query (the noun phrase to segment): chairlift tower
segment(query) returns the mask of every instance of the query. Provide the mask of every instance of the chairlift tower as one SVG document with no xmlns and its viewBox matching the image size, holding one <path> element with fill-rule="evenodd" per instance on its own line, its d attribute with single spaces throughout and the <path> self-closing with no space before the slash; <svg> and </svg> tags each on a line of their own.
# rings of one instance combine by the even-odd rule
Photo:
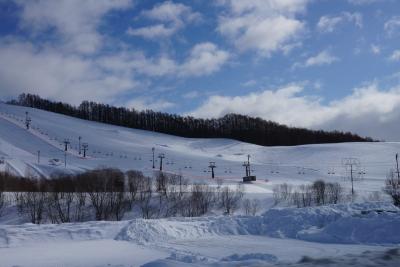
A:
<svg viewBox="0 0 400 267">
<path fill-rule="evenodd" d="M 155 149 L 156 148 L 152 147 L 152 168 L 155 169 Z"/>
<path fill-rule="evenodd" d="M 251 155 L 247 155 L 247 161 L 244 162 L 243 165 L 245 168 L 246 176 L 243 177 L 243 182 L 247 182 L 256 181 L 256 176 L 252 175 L 251 174 L 250 156 Z"/>
<path fill-rule="evenodd" d="M 88 149 L 88 143 L 83 143 L 82 145 L 83 155 L 84 159 L 86 157 L 86 153 Z"/>
<path fill-rule="evenodd" d="M 209 166 L 207 166 L 211 169 L 212 179 L 216 178 L 215 177 L 215 173 L 214 170 L 216 167 L 216 166 L 215 162 L 209 162 Z"/>
<path fill-rule="evenodd" d="M 30 128 L 31 118 L 30 119 L 29 114 L 27 110 L 25 113 L 26 117 L 25 118 L 25 125 L 27 130 L 31 129 Z"/>
<path fill-rule="evenodd" d="M 71 142 L 67 139 L 64 139 L 63 144 L 64 142 L 64 151 L 68 151 L 68 146 L 70 143 Z"/>
<path fill-rule="evenodd" d="M 354 181 L 362 179 L 364 172 L 362 171 L 360 171 L 360 164 L 361 166 L 359 159 L 355 158 L 343 158 L 342 160 L 342 164 L 347 172 L 347 179 L 348 177 L 351 181 L 351 191 L 353 197 L 354 195 Z"/>
<path fill-rule="evenodd" d="M 78 138 L 79 144 L 78 149 L 79 151 L 79 155 L 81 155 L 81 141 L 82 137 L 80 135 Z"/>
<path fill-rule="evenodd" d="M 163 159 L 165 158 L 165 154 L 164 153 L 160 153 L 158 156 L 158 157 L 160 160 L 160 171 L 162 171 L 163 167 Z"/>
</svg>

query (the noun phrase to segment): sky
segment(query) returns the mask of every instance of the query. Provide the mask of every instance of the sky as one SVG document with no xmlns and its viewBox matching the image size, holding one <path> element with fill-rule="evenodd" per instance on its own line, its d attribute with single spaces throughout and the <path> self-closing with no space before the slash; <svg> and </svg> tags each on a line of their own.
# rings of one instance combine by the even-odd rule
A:
<svg viewBox="0 0 400 267">
<path fill-rule="evenodd" d="M 141 110 L 148 109 L 205 118 L 220 117 L 228 113 L 238 113 L 275 121 L 286 125 L 316 129 L 350 131 L 381 140 L 400 142 L 400 0 L 218 0 L 210 1 L 96 0 L 0 0 L 0 99 L 9 100 L 24 92 L 38 94 L 42 97 L 78 105 L 84 99 Z"/>
</svg>

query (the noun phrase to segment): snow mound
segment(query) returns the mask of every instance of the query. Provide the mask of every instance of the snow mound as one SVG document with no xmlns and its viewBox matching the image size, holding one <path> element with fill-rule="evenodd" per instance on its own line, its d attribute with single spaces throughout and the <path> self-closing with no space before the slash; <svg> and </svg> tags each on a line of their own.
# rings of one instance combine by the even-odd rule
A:
<svg viewBox="0 0 400 267">
<path fill-rule="evenodd" d="M 272 209 L 266 212 L 263 216 L 263 224 L 264 234 L 272 237 L 287 238 L 294 238 L 309 241 L 329 243 L 349 243 L 372 244 L 396 244 L 400 243 L 400 210 L 391 204 L 387 203 L 358 203 L 360 204 L 333 205 L 305 208 L 294 208 Z"/>
<path fill-rule="evenodd" d="M 100 221 L 98 222 L 70 223 L 58 224 L 48 224 L 38 225 L 29 223 L 20 225 L 0 225 L 0 248 L 12 247 L 16 247 L 24 245 L 34 245 L 40 243 L 49 242 L 93 240 L 107 239 L 105 238 L 113 239 L 118 232 L 127 222 L 104 222 Z"/>
<path fill-rule="evenodd" d="M 244 255 L 238 254 L 234 254 L 224 258 L 220 261 L 227 262 L 234 262 L 255 261 L 270 262 L 275 262 L 278 260 L 276 256 L 270 254 L 262 253 L 252 253 L 248 254 L 242 254 Z"/>
<path fill-rule="evenodd" d="M 218 217 L 184 218 L 183 218 L 148 220 L 141 219 L 133 220 L 130 224 L 123 228 L 116 238 L 118 240 L 123 240 L 135 242 L 140 244 L 166 242 L 165 241 L 180 239 L 194 239 L 202 237 L 209 237 L 219 235 L 241 235 L 258 234 L 261 230 L 257 227 L 261 225 L 261 217 L 234 217 L 220 216 Z"/>
<path fill-rule="evenodd" d="M 400 244 L 400 209 L 388 203 L 365 203 L 360 204 L 332 205 L 318 207 L 300 208 L 286 208 L 272 209 L 261 216 L 227 216 L 192 218 L 180 218 L 149 220 L 140 219 L 132 221 L 118 233 L 115 239 L 130 241 L 141 244 L 167 242 L 173 240 L 208 238 L 215 236 L 240 235 L 262 235 L 279 238 L 290 238 L 316 242 L 331 243 L 366 244 Z"/>
</svg>

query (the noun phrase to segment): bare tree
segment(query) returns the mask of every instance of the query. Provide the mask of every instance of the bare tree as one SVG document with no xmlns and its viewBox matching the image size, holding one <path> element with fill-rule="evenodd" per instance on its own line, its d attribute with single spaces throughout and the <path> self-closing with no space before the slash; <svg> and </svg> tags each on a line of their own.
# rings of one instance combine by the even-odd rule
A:
<svg viewBox="0 0 400 267">
<path fill-rule="evenodd" d="M 292 200 L 295 206 L 296 205 L 298 208 L 303 207 L 308 207 L 312 205 L 313 203 L 313 190 L 312 186 L 308 185 L 302 185 L 297 189 L 299 190 L 295 190 L 292 195 Z"/>
<path fill-rule="evenodd" d="M 130 209 L 129 201 L 125 196 L 124 192 L 122 191 L 118 191 L 116 192 L 107 192 L 107 196 L 108 202 L 107 206 L 109 210 L 113 215 L 116 220 L 119 221 L 123 218 L 124 214 Z"/>
<path fill-rule="evenodd" d="M 1 191 L 0 192 L 0 217 L 2 214 L 3 209 L 7 206 L 7 200 L 5 192 Z"/>
<path fill-rule="evenodd" d="M 152 186 L 152 181 L 150 177 L 143 177 L 140 182 L 139 191 L 139 206 L 142 212 L 142 217 L 146 219 L 152 218 L 156 211 L 157 210 L 155 206 L 152 202 L 152 197 L 153 193 Z"/>
<path fill-rule="evenodd" d="M 188 193 L 188 181 L 180 175 L 176 175 L 172 174 L 174 175 L 169 175 L 169 181 L 166 190 L 165 217 L 175 216 L 181 211 L 186 200 Z"/>
<path fill-rule="evenodd" d="M 336 204 L 342 201 L 344 191 L 342 186 L 338 183 L 327 183 L 326 186 L 326 191 L 325 189 L 326 195 L 327 203 L 334 204 Z"/>
<path fill-rule="evenodd" d="M 141 181 L 145 178 L 144 177 L 142 173 L 138 171 L 131 170 L 126 172 L 127 184 L 127 188 L 129 195 L 129 202 L 131 209 L 136 200 L 138 191 L 140 186 Z"/>
<path fill-rule="evenodd" d="M 40 192 L 24 192 L 21 199 L 22 203 L 22 211 L 26 213 L 29 216 L 31 223 L 38 224 L 42 223 L 45 208 L 46 194 L 46 193 L 42 191 Z"/>
<path fill-rule="evenodd" d="M 255 216 L 258 212 L 261 206 L 260 200 L 256 199 L 253 199 L 251 202 L 251 207 L 250 212 L 251 210 L 251 215 Z"/>
<path fill-rule="evenodd" d="M 384 192 L 389 195 L 392 199 L 394 204 L 395 205 L 399 207 L 400 205 L 400 180 L 395 172 L 396 171 L 391 170 L 389 173 L 385 182 Z"/>
<path fill-rule="evenodd" d="M 75 192 L 75 206 L 74 221 L 83 221 L 85 216 L 86 198 L 87 197 L 86 192 Z"/>
<path fill-rule="evenodd" d="M 244 194 L 243 186 L 241 185 L 237 185 L 236 189 L 234 190 L 227 186 L 222 189 L 220 197 L 220 203 L 225 212 L 225 214 L 232 214 L 238 207 L 239 206 Z"/>
<path fill-rule="evenodd" d="M 249 199 L 244 199 L 243 202 L 243 207 L 245 214 L 246 215 L 250 215 L 251 213 L 251 200 Z"/>
<path fill-rule="evenodd" d="M 5 180 L 1 175 L 0 177 L 0 217 L 2 214 L 2 210 L 6 207 L 7 203 L 7 200 L 5 192 Z"/>
<path fill-rule="evenodd" d="M 316 205 L 323 205 L 325 204 L 326 188 L 325 182 L 322 180 L 316 180 L 312 185 L 312 191 L 314 199 Z"/>
<path fill-rule="evenodd" d="M 275 204 L 277 204 L 281 202 L 284 202 L 289 201 L 292 195 L 293 190 L 293 186 L 284 183 L 282 184 L 281 184 L 274 186 L 273 191 L 273 196 Z"/>
</svg>

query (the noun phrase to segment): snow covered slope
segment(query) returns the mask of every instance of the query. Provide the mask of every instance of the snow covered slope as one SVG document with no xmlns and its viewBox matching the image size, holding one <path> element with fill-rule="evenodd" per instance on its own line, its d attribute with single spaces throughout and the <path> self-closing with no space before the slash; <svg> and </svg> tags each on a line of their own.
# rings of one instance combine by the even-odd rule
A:
<svg viewBox="0 0 400 267">
<path fill-rule="evenodd" d="M 155 147 L 156 169 L 159 168 L 158 153 L 165 153 L 164 170 L 181 174 L 194 180 L 211 181 L 208 166 L 210 161 L 216 161 L 216 176 L 228 182 L 240 181 L 244 173 L 243 162 L 247 160 L 247 154 L 251 155 L 252 169 L 258 180 L 254 185 L 247 187 L 255 192 L 264 193 L 270 192 L 273 184 L 285 182 L 299 184 L 322 178 L 328 181 L 338 181 L 350 187 L 350 182 L 344 182 L 345 170 L 342 164 L 343 158 L 354 157 L 360 161 L 361 165 L 356 174 L 363 173 L 364 179 L 356 184 L 358 191 L 379 191 L 383 185 L 383 181 L 390 168 L 394 166 L 394 154 L 400 150 L 400 143 L 353 143 L 310 145 L 291 147 L 264 147 L 227 139 L 192 139 L 86 121 L 58 114 L 30 108 L 8 105 L 0 103 L 0 158 L 4 158 L 5 163 L 0 165 L 0 169 L 6 169 L 21 175 L 48 176 L 57 171 L 77 172 L 102 166 L 115 167 L 125 170 L 136 169 L 148 174 L 152 174 L 152 147 Z M 88 157 L 84 158 L 78 154 L 78 136 L 89 145 Z M 71 146 L 66 156 L 66 168 L 64 162 L 63 139 L 70 139 Z M 32 121 L 30 130 L 25 130 L 24 121 L 27 110 Z M 40 150 L 40 161 L 38 164 L 37 155 Z"/>
</svg>

